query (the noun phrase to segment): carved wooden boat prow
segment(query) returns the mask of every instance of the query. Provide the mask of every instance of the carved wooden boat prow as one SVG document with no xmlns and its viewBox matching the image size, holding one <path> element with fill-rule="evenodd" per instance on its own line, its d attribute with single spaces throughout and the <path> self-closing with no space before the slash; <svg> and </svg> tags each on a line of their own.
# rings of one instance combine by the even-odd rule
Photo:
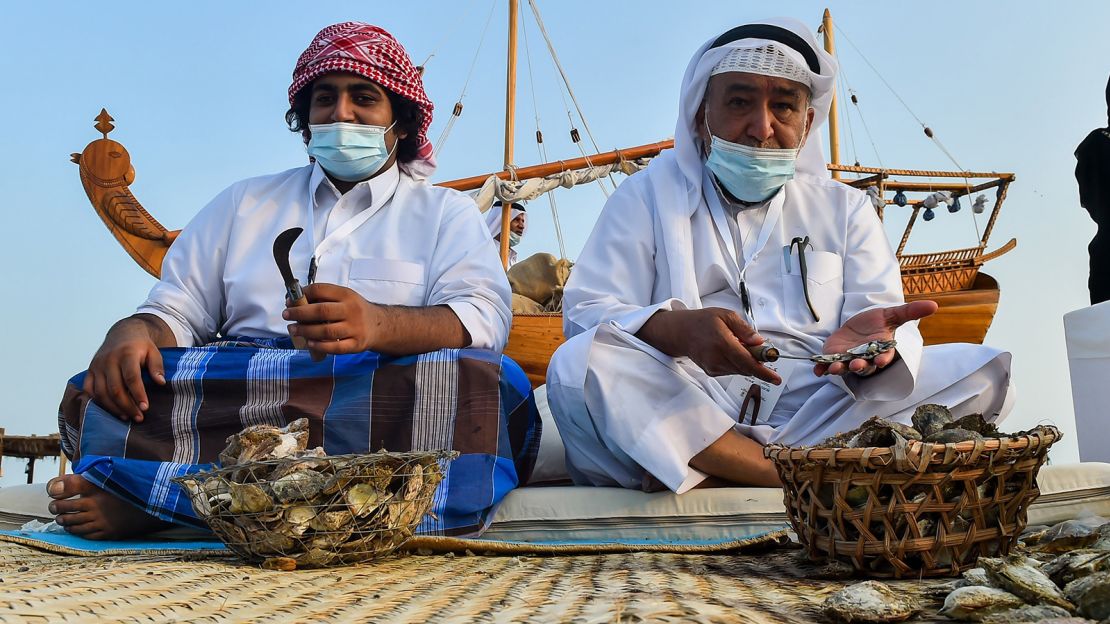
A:
<svg viewBox="0 0 1110 624">
<path fill-rule="evenodd" d="M 94 208 L 111 233 L 142 268 L 155 277 L 159 277 L 163 258 L 180 231 L 169 231 L 146 211 L 129 189 L 135 178 L 135 172 L 128 152 L 121 144 L 106 137 L 114 128 L 110 115 L 103 109 L 97 117 L 96 128 L 103 136 L 87 145 L 83 152 L 70 157 L 79 166 L 81 182 Z"/>
</svg>

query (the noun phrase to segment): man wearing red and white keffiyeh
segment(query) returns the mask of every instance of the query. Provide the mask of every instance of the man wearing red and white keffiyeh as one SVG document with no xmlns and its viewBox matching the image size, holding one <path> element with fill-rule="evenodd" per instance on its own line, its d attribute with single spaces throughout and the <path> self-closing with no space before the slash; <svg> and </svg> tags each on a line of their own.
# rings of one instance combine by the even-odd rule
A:
<svg viewBox="0 0 1110 624">
<path fill-rule="evenodd" d="M 440 517 L 460 518 L 431 532 L 477 527 L 508 490 L 527 480 L 538 443 L 538 419 L 527 381 L 517 365 L 501 355 L 511 323 L 510 287 L 485 223 L 470 197 L 426 182 L 435 165 L 426 135 L 434 109 L 404 48 L 383 28 L 349 21 L 320 30 L 294 66 L 286 123 L 303 137 L 311 163 L 285 172 L 239 181 L 218 196 L 185 227 L 163 260 L 161 278 L 136 314 L 114 325 L 85 373 L 67 389 L 64 429 L 80 448 L 68 448 L 77 474 L 54 479 L 49 488 L 56 521 L 72 534 L 101 539 L 131 535 L 159 526 L 159 521 L 184 522 L 189 510 L 163 504 L 181 495 L 166 478 L 215 462 L 216 445 L 126 445 L 166 430 L 190 440 L 226 438 L 228 408 L 215 405 L 221 395 L 242 401 L 239 428 L 262 423 L 279 425 L 303 415 L 327 452 L 367 452 L 370 444 L 397 450 L 452 448 L 464 453 L 451 468 L 456 497 L 449 497 Z M 264 346 L 265 370 L 278 373 L 260 380 L 257 367 L 247 366 L 242 378 L 220 379 L 232 394 L 206 393 L 204 402 L 184 412 L 170 408 L 173 389 L 202 385 L 204 373 L 233 355 L 226 350 L 193 349 L 208 363 L 198 369 L 174 367 L 159 349 L 202 346 L 218 340 Z M 286 308 L 284 281 L 274 262 L 273 241 L 292 227 L 303 231 L 289 250 L 289 265 L 309 303 Z M 311 400 L 340 369 L 366 381 L 344 385 L 342 417 Z M 401 373 L 390 387 L 379 364 L 396 374 L 418 354 L 444 366 L 419 368 L 427 374 Z M 322 384 L 285 383 L 300 364 L 325 375 Z M 309 350 L 336 357 L 320 366 L 306 360 L 310 351 L 289 349 L 290 335 L 305 339 Z M 491 410 L 482 397 L 521 396 L 517 407 Z M 446 363 L 477 357 L 476 375 L 455 373 Z M 372 386 L 389 395 L 389 401 L 373 401 L 359 392 Z M 375 365 L 360 374 L 351 366 L 368 358 Z M 147 470 L 134 469 L 133 461 L 148 462 Z"/>
<path fill-rule="evenodd" d="M 379 27 L 359 22 L 345 22 L 330 26 L 320 31 L 299 58 L 293 73 L 293 80 L 288 91 L 290 108 L 286 118 L 292 130 L 303 132 L 308 143 L 309 103 L 313 82 L 319 77 L 334 73 L 351 74 L 365 78 L 386 90 L 401 128 L 407 133 L 398 148 L 397 160 L 411 176 L 422 179 L 431 175 L 435 168 L 432 146 L 426 135 L 432 119 L 433 105 L 425 94 L 420 71 L 412 63 L 404 48 L 387 32 Z"/>
</svg>

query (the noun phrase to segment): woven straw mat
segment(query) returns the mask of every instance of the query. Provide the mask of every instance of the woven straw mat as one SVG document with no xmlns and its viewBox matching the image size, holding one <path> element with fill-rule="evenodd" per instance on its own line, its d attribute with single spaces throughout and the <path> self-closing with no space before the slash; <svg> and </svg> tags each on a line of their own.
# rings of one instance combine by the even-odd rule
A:
<svg viewBox="0 0 1110 624">
<path fill-rule="evenodd" d="M 856 581 L 843 579 L 821 580 L 817 566 L 805 563 L 796 547 L 754 554 L 710 555 L 647 553 L 535 557 L 513 556 L 402 556 L 350 567 L 289 572 L 265 571 L 229 557 L 189 559 L 151 556 L 77 557 L 47 553 L 14 543 L 0 543 L 0 622 L 158 622 L 169 621 L 216 622 L 254 621 L 269 622 L 707 622 L 790 623 L 824 621 L 817 608 L 828 594 Z M 927 614 L 935 614 L 942 602 L 925 594 L 934 581 L 890 581 L 895 590 L 920 596 Z M 949 621 L 924 617 L 914 622 Z"/>
</svg>

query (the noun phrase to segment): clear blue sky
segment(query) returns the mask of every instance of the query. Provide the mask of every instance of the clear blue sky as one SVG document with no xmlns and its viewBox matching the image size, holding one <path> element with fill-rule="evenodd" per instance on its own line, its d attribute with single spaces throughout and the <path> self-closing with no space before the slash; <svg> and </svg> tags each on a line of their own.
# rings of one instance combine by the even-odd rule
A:
<svg viewBox="0 0 1110 624">
<path fill-rule="evenodd" d="M 283 127 L 289 76 L 297 56 L 319 28 L 348 18 L 376 23 L 396 34 L 418 64 L 435 51 L 424 80 L 438 111 L 430 136 L 437 138 L 464 83 L 492 3 L 484 1 L 324 3 L 195 1 L 187 3 L 14 3 L 0 22 L 0 115 L 5 127 L 0 163 L 5 225 L 0 231 L 0 265 L 9 290 L 3 333 L 7 356 L 0 365 L 0 424 L 13 434 L 56 432 L 56 410 L 66 378 L 84 368 L 112 322 L 131 313 L 153 283 L 112 239 L 87 202 L 69 155 L 96 137 L 92 121 L 103 105 L 117 120 L 113 137 L 129 148 L 138 175 L 132 191 L 163 224 L 178 229 L 213 196 L 235 180 L 302 165 L 306 158 L 300 140 Z M 1015 172 L 1018 176 L 991 242 L 997 246 L 1016 236 L 1020 247 L 986 268 L 1002 285 L 1002 302 L 987 342 L 1013 351 L 1019 399 L 1010 428 L 1054 421 L 1070 435 L 1053 454 L 1057 462 L 1077 459 L 1061 316 L 1086 304 L 1086 246 L 1095 229 L 1078 205 L 1072 151 L 1090 129 L 1107 124 L 1104 90 L 1110 66 L 1110 4 L 1097 1 L 1058 3 L 936 1 L 928 3 L 854 2 L 593 2 L 540 0 L 546 25 L 602 150 L 653 142 L 673 135 L 679 81 L 690 56 L 703 41 L 743 21 L 785 12 L 816 27 L 826 5 L 837 19 L 840 56 L 849 86 L 856 92 L 878 155 L 853 111 L 851 136 L 843 123 L 846 158 L 920 170 L 953 168 L 852 46 L 853 42 L 967 169 Z M 506 2 L 498 0 L 458 124 L 441 154 L 438 181 L 500 169 L 502 151 Z M 526 5 L 523 9 L 542 127 L 551 158 L 576 157 L 554 71 Z M 557 196 L 571 258 L 579 251 L 605 198 L 595 186 Z M 968 210 L 916 227 L 911 252 L 969 246 L 976 241 Z M 538 161 L 530 78 L 523 34 L 520 43 L 517 161 L 523 165 Z M 557 249 L 545 201 L 531 209 L 532 222 L 521 253 Z M 6 461 L 4 484 L 19 481 L 20 466 Z M 901 220 L 891 217 L 890 231 L 900 232 Z"/>
</svg>

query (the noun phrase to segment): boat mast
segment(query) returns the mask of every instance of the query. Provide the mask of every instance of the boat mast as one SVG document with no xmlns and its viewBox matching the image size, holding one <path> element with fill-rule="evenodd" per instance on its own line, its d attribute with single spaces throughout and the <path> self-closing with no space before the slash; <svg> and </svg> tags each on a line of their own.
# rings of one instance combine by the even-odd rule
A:
<svg viewBox="0 0 1110 624">
<path fill-rule="evenodd" d="M 519 4 L 519 0 L 509 0 L 506 94 L 505 140 L 504 145 L 504 170 L 510 171 L 513 164 L 513 154 L 515 130 L 516 55 L 517 43 L 517 28 Z M 500 246 L 500 255 L 504 267 L 508 269 L 511 204 L 505 201 L 502 206 Z"/>
<path fill-rule="evenodd" d="M 829 124 L 830 158 L 832 164 L 840 165 L 837 102 L 837 94 L 835 84 L 829 112 Z M 823 15 L 821 30 L 824 35 L 824 46 L 826 51 L 835 58 L 835 48 L 832 17 L 827 7 Z M 833 179 L 839 180 L 841 176 L 840 171 L 834 170 L 832 174 Z"/>
</svg>

